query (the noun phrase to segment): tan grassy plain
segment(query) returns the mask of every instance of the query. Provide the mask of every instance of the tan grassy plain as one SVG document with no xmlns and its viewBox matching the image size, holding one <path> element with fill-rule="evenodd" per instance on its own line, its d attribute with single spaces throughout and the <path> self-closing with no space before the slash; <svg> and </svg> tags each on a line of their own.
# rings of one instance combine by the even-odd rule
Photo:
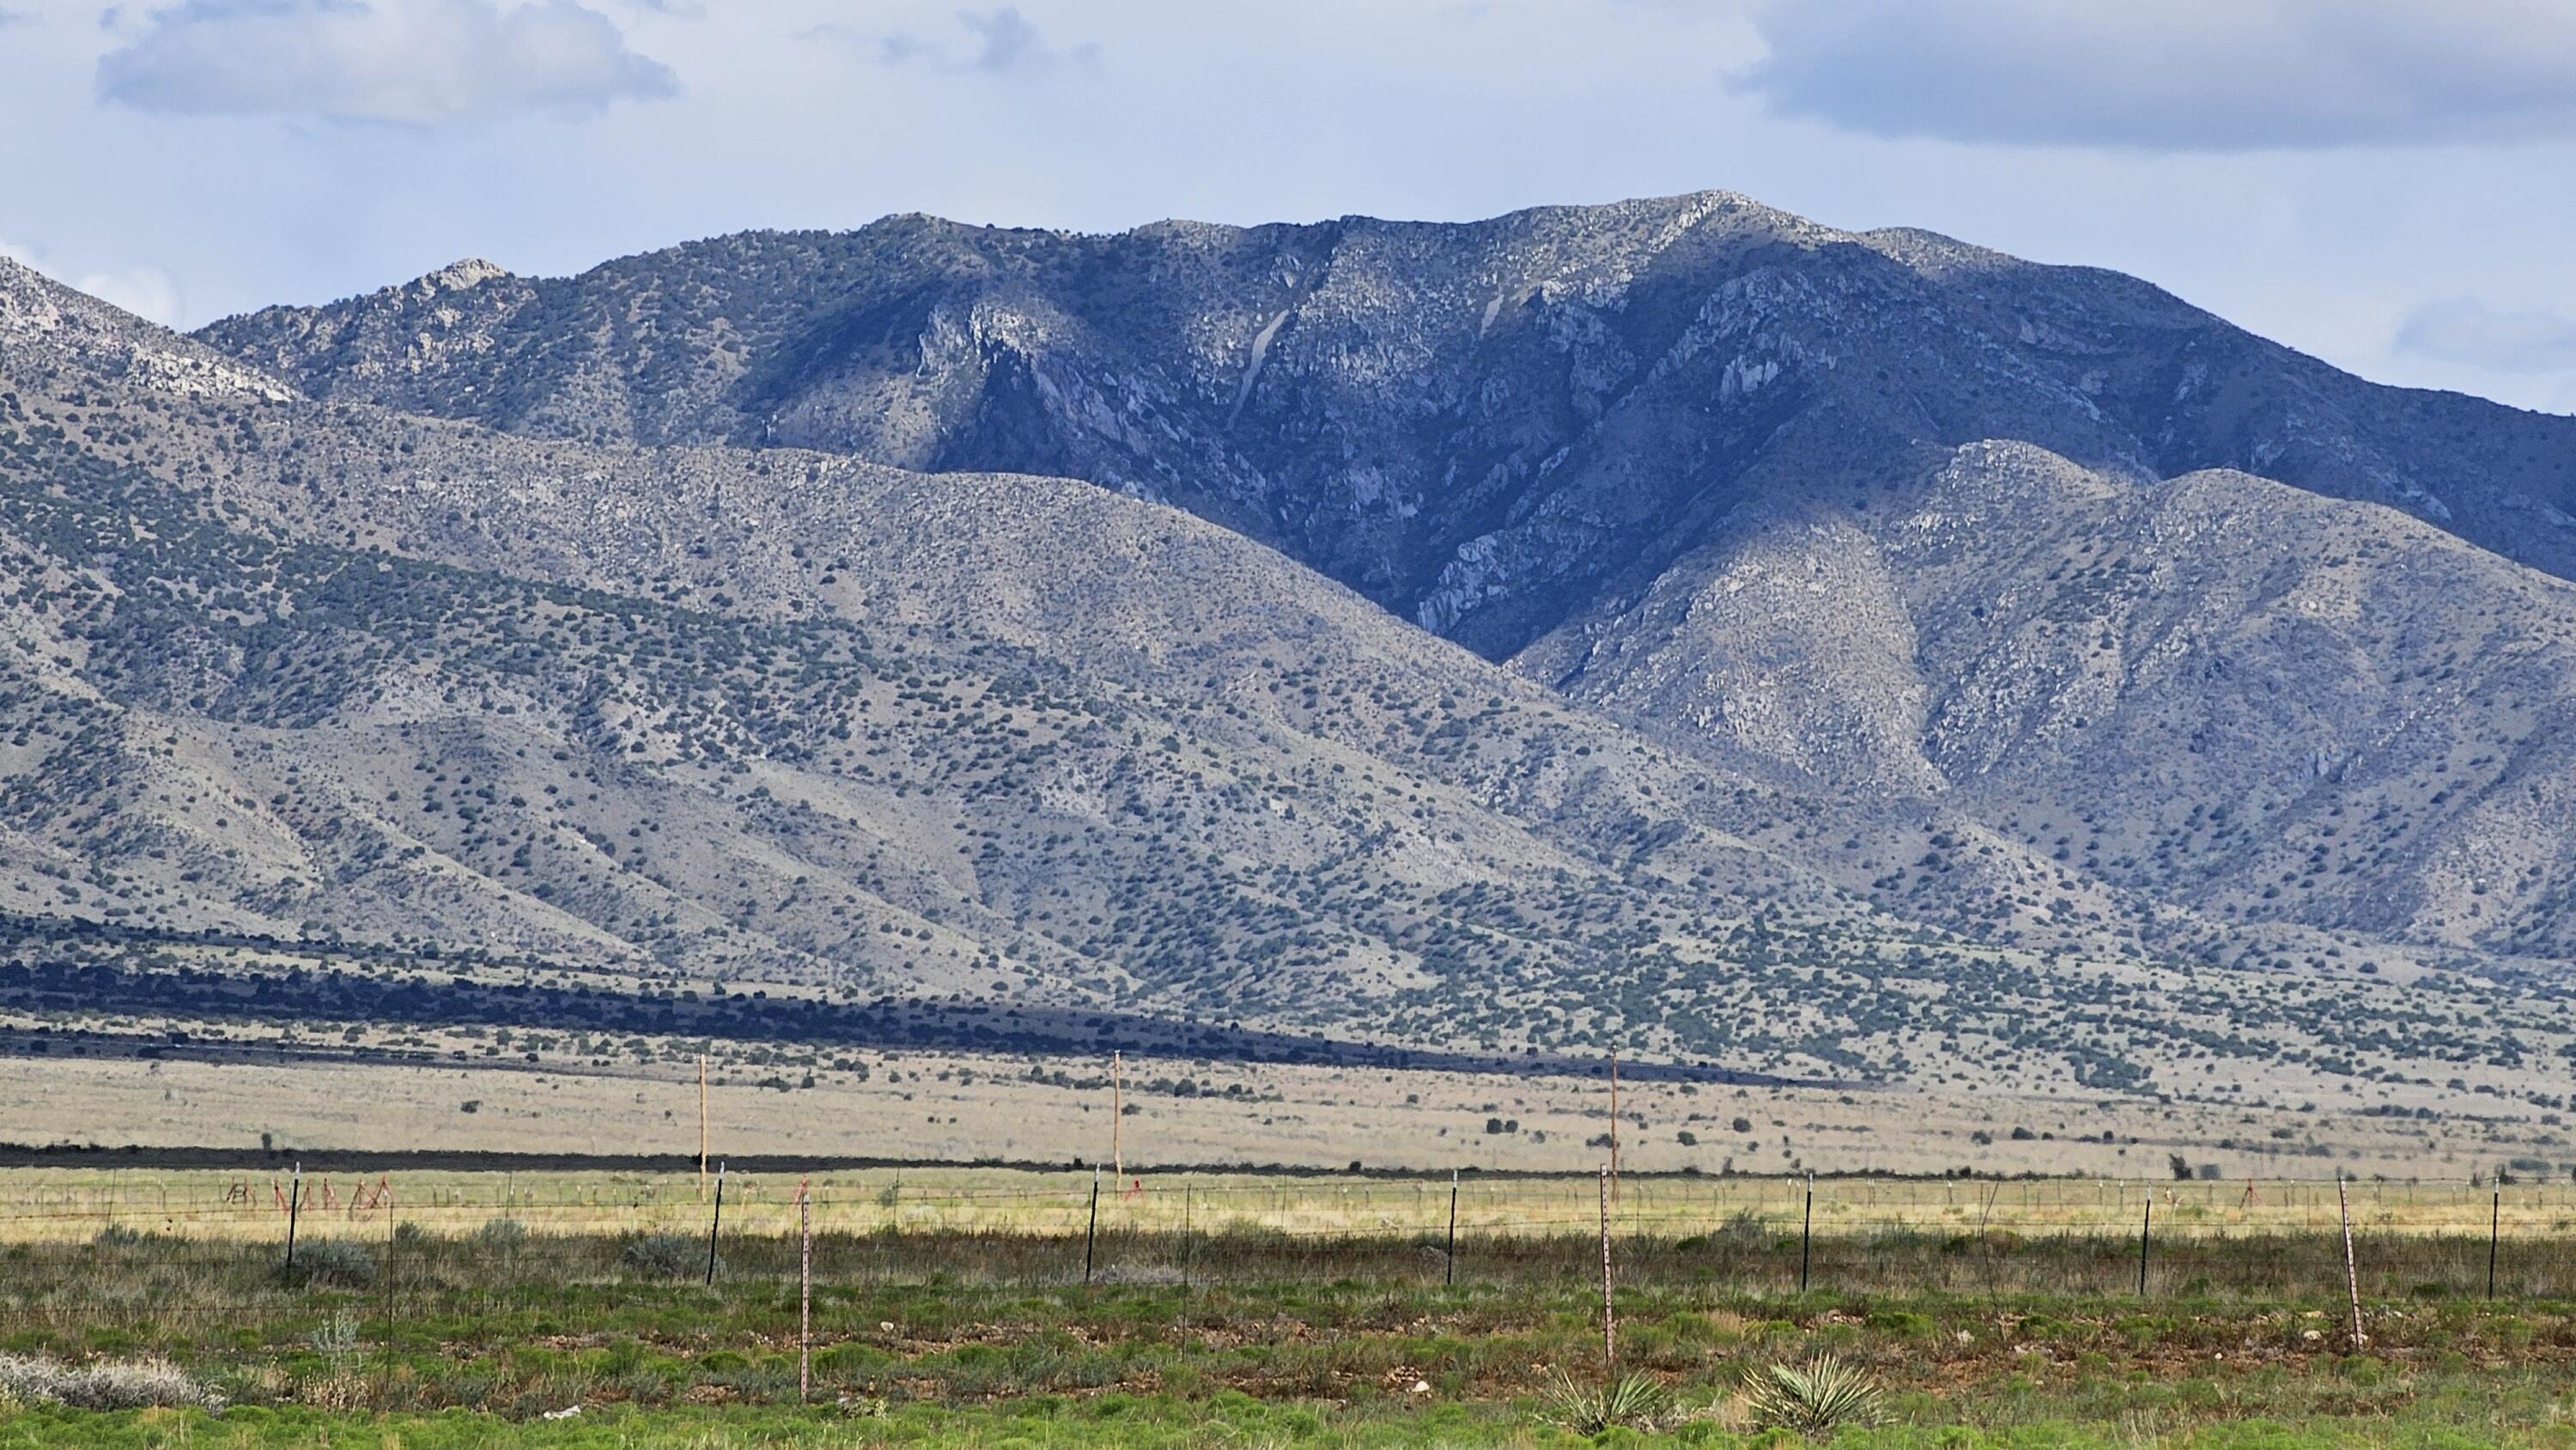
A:
<svg viewBox="0 0 2576 1450">
<path fill-rule="evenodd" d="M 2508 1229 L 2561 1232 L 2576 1222 L 2563 1133 L 2519 1106 L 2486 1099 L 2487 1117 L 2364 1115 L 2355 1099 L 2269 1107 L 1887 1089 L 1745 1088 L 1630 1081 L 1621 1089 L 1620 1162 L 1638 1175 L 1698 1169 L 1699 1180 L 1629 1178 L 1620 1203 L 1631 1227 L 1697 1233 L 1744 1209 L 1778 1219 L 1792 1211 L 1795 1172 L 2071 1175 L 2041 1185 L 1829 1180 L 1819 1186 L 1820 1228 L 1896 1223 L 2050 1227 L 2133 1223 L 2151 1186 L 2172 1228 L 2331 1225 L 2335 1169 L 2355 1174 L 2357 1220 L 2386 1229 L 2484 1229 L 2488 1195 L 2468 1182 L 2520 1157 L 2524 1181 L 2506 1189 Z M 1590 1224 L 1608 1100 L 1600 1080 L 1130 1060 L 1122 1148 L 1142 1193 L 1109 1191 L 1105 1220 L 1137 1226 L 1241 1220 L 1304 1231 L 1427 1229 L 1443 1216 L 1452 1168 L 1566 1176 L 1467 1183 L 1460 1218 L 1468 1230 L 1546 1231 Z M 678 1062 L 362 1063 L 12 1058 L 0 1067 L 0 1140 L 33 1143 L 306 1149 L 694 1155 L 697 1145 L 695 1069 Z M 1109 1092 L 1031 1081 L 1031 1071 L 1100 1077 L 1103 1062 L 870 1052 L 866 1075 L 720 1060 L 710 1096 L 715 1154 L 1067 1165 L 1055 1171 L 910 1167 L 817 1177 L 828 1226 L 1077 1228 L 1093 1163 L 1111 1159 Z M 48 1168 L 0 1173 L 0 1235 L 90 1234 L 111 1202 L 135 1222 L 265 1235 L 280 1229 L 267 1174 L 96 1172 Z M 699 1221 L 696 1175 L 396 1173 L 399 1216 L 462 1229 L 502 1214 L 567 1229 Z M 782 1179 L 735 1175 L 727 1206 L 749 1232 L 784 1201 Z M 1402 1178 L 1176 1174 L 1155 1165 L 1274 1165 L 1343 1170 L 1355 1162 Z M 2170 1156 L 2218 1167 L 2219 1182 L 2172 1183 Z M 253 1191 L 249 1210 L 219 1203 L 236 1177 Z M 1185 1077 L 1199 1088 L 1187 1098 L 1150 1085 Z M 346 1176 L 338 1178 L 332 1211 L 346 1214 Z"/>
<path fill-rule="evenodd" d="M 1815 1182 L 1815 1226 L 1824 1235 L 1883 1231 L 2130 1234 L 2152 1194 L 2159 1237 L 2335 1228 L 2335 1185 L 2302 1180 L 2246 1183 L 2162 1183 L 2108 1180 L 1826 1180 Z M 468 1234 L 501 1217 L 543 1234 L 705 1229 L 711 1208 L 694 1173 L 396 1171 L 390 1174 L 306 1174 L 299 1228 L 304 1235 L 378 1237 L 402 1221 L 447 1234 Z M 1101 1231 L 1267 1228 L 1301 1235 L 1442 1233 L 1451 1193 L 1448 1179 L 1137 1171 L 1124 1186 L 1102 1178 Z M 38 1168 L 0 1170 L 0 1242 L 80 1242 L 114 1223 L 139 1232 L 275 1241 L 286 1229 L 287 1173 Z M 811 1174 L 818 1232 L 1003 1230 L 1080 1237 L 1090 1205 L 1091 1173 L 988 1168 L 898 1168 Z M 1615 1196 L 1615 1230 L 1682 1237 L 1753 1219 L 1771 1234 L 1796 1233 L 1807 1185 L 1799 1178 L 1624 1177 Z M 1594 1174 L 1461 1181 L 1457 1208 L 1461 1234 L 1523 1236 L 1589 1233 L 1597 1223 L 1599 1184 Z M 2361 1180 L 2348 1186 L 2358 1234 L 2484 1233 L 2491 1205 L 2488 1189 Z M 749 1235 L 792 1233 L 799 1174 L 726 1174 L 724 1231 Z M 2504 1188 L 2500 1228 L 2509 1237 L 2560 1235 L 2576 1228 L 2576 1190 L 2562 1183 Z M 368 1199 L 379 1183 L 391 1184 L 388 1204 Z"/>
</svg>

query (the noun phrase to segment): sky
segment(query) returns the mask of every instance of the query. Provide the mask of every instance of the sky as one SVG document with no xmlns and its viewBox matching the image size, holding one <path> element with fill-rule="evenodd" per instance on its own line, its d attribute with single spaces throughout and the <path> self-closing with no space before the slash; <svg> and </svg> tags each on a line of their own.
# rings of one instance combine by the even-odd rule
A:
<svg viewBox="0 0 2576 1450">
<path fill-rule="evenodd" d="M 571 273 L 618 255 L 751 227 L 842 228 L 913 210 L 976 222 L 1112 231 L 1170 217 L 1245 223 L 1352 215 L 1465 220 L 1523 207 L 1726 188 L 1841 228 L 1916 225 L 2038 260 L 2114 267 L 2366 377 L 2576 413 L 2576 0 L 1015 0 L 181 0 L 163 5 L 0 0 L 0 251 L 162 322 L 189 327 L 270 302 L 317 302 L 402 281 L 467 255 L 530 274 Z"/>
</svg>

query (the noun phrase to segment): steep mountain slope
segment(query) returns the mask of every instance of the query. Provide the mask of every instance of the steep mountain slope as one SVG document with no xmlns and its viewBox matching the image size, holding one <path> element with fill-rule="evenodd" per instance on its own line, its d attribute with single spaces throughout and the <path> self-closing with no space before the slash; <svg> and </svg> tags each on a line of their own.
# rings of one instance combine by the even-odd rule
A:
<svg viewBox="0 0 2576 1450">
<path fill-rule="evenodd" d="M 857 993 L 987 995 L 1304 1024 L 1337 1021 L 1410 1041 L 1574 1044 L 1609 1031 L 1758 1066 L 1888 1070 L 1930 1026 L 1888 981 L 1974 983 L 2005 958 L 1878 915 L 1788 850 L 1827 824 L 1892 856 L 1920 844 L 1923 824 L 1835 816 L 1748 775 L 1731 783 L 1383 613 L 1266 550 L 1181 514 L 1063 480 L 919 476 L 814 454 L 600 450 L 244 389 L 200 398 L 91 337 L 131 326 L 21 272 L 0 276 L 0 484 L 8 498 L 0 681 L 14 733 L 0 763 L 0 909 L 48 920 L 584 961 L 650 979 L 744 979 Z M 2005 852 L 1960 892 L 2010 920 L 2020 874 L 2061 875 L 2029 853 Z M 2142 906 L 2070 881 L 2134 937 Z M 2116 949 L 2110 930 L 2046 930 L 2034 937 Z M 1794 993 L 1796 1014 L 1751 1010 Z"/>
<path fill-rule="evenodd" d="M 914 474 L 808 451 L 600 448 L 291 395 L 257 372 L 202 373 L 218 359 L 21 271 L 0 266 L 0 934 L 14 1014 L 131 1036 L 246 1011 L 380 1033 L 578 1010 L 578 1032 L 723 1030 L 870 1040 L 927 1030 L 941 1043 L 1137 1041 L 1231 1023 L 1283 1029 L 1257 1050 L 1326 1052 L 1311 1032 L 1520 1055 L 1617 1045 L 1761 1071 L 2066 1093 L 2429 1089 L 2428 1062 L 2475 1063 L 2478 1085 L 2561 1107 L 2523 1068 L 2564 1045 L 2556 1000 L 2477 973 L 2480 962 L 2277 925 L 2233 926 L 2117 886 L 1917 793 L 1840 799 L 1769 755 L 1703 732 L 1685 755 L 1411 626 L 1258 545 L 1176 511 L 1062 479 Z"/>
<path fill-rule="evenodd" d="M 2576 950 L 2576 846 L 2563 821 L 2567 592 L 2510 562 L 2576 572 L 2576 421 L 2362 383 L 2115 273 L 2036 266 L 1919 232 L 1841 233 L 1719 193 L 1442 226 L 1366 220 L 1244 230 L 1171 223 L 1112 238 L 984 229 L 904 216 L 849 234 L 746 234 L 618 261 L 571 280 L 523 280 L 479 262 L 324 309 L 273 309 L 208 328 L 202 340 L 311 389 L 545 436 L 818 448 L 913 467 L 1063 473 L 1178 506 L 1288 552 L 1388 608 L 1746 780 L 1873 822 L 1847 853 L 1777 842 L 1811 867 L 1914 917 L 2001 935 L 2104 913 L 2159 941 L 2212 949 L 2211 925 L 2268 920 L 2560 959 Z M 2008 849 L 2018 863 L 1980 891 L 1960 878 Z M 1891 823 L 1910 820 L 1928 849 L 1896 848 Z"/>
<path fill-rule="evenodd" d="M 1464 226 L 1344 220 L 1243 230 L 1173 222 L 1109 238 L 985 228 L 901 216 L 849 234 L 744 234 L 622 260 L 572 279 L 523 280 L 476 262 L 329 308 L 270 310 L 216 324 L 200 336 L 323 397 L 358 397 L 550 436 L 817 447 L 934 471 L 996 469 L 1081 477 L 1171 502 L 1260 539 L 1490 657 L 1507 656 L 1597 596 L 1640 588 L 1735 504 L 1783 491 L 1815 498 L 1916 445 L 2020 439 L 2126 478 L 2235 466 L 2325 494 L 2397 504 L 2488 547 L 2565 576 L 2576 564 L 2576 424 L 2462 398 L 2375 387 L 2244 333 L 2137 280 L 2094 270 L 2040 267 L 1917 232 L 1841 233 L 1722 193 L 1596 207 L 1540 209 Z"/>
<path fill-rule="evenodd" d="M 1607 713 L 1766 752 L 1853 787 L 1919 790 L 2093 876 L 2227 920 L 2294 919 L 2553 959 L 2576 956 L 2576 587 L 2518 566 L 2391 510 L 2329 500 L 2243 474 L 2204 472 L 2146 486 L 2113 480 L 2026 445 L 1979 444 L 1855 508 L 1828 504 L 1747 511 L 1660 577 L 1640 602 L 1560 629 L 1518 662 Z M 1941 884 L 1886 882 L 1891 901 Z"/>
</svg>

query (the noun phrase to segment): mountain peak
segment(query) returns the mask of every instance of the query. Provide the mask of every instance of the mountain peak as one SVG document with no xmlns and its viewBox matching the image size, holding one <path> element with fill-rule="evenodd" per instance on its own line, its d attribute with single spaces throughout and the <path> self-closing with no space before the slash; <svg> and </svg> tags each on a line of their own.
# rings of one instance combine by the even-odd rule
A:
<svg viewBox="0 0 2576 1450">
<path fill-rule="evenodd" d="M 464 291 L 486 281 L 510 277 L 507 269 L 480 257 L 465 257 L 418 278 L 419 285 L 432 292 Z"/>
</svg>

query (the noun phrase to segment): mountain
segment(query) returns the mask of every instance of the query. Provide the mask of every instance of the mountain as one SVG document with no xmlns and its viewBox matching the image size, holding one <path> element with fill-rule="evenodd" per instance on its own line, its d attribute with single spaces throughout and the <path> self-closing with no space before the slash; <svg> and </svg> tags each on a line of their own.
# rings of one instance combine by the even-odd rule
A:
<svg viewBox="0 0 2576 1450">
<path fill-rule="evenodd" d="M 831 996 L 1084 1004 L 1170 1018 L 1263 1022 L 1498 1051 L 1619 1039 L 1772 1071 L 1895 1071 L 1958 990 L 1990 994 L 1998 971 L 2036 1001 L 2075 989 L 2030 972 L 2038 952 L 2130 958 L 2151 907 L 2011 848 L 1960 872 L 1957 899 L 2028 934 L 2011 952 L 1874 908 L 1808 849 L 1826 833 L 1875 858 L 1919 853 L 1931 825 L 1794 795 L 1756 757 L 1723 774 L 1404 623 L 1271 551 L 1177 511 L 1057 478 L 914 474 L 816 453 L 564 444 L 348 403 L 318 403 L 4 263 L 0 272 L 0 690 L 14 734 L 0 745 L 0 904 L 23 947 L 136 940 L 190 962 L 194 943 L 574 968 L 654 991 L 681 982 L 752 983 Z M 2026 1070 L 2127 1083 L 2141 1070 L 2089 1045 Z M 2127 935 L 2015 904 L 2037 880 L 2056 881 Z M 1810 1009 L 1787 1017 L 1753 1009 L 1794 992 Z"/>
<path fill-rule="evenodd" d="M 1184 510 L 1287 554 L 1385 608 L 1719 771 L 1988 850 L 2008 847 L 2113 894 L 2167 943 L 2258 921 L 2560 962 L 2576 950 L 2576 849 L 2567 821 L 2568 576 L 2576 573 L 2576 421 L 2362 382 L 2112 272 L 2035 265 L 1917 231 L 1843 233 L 1721 193 L 1440 225 L 1365 220 L 1239 229 L 1172 222 L 1113 237 L 995 229 L 900 216 L 851 233 L 749 233 L 621 260 L 570 279 L 523 279 L 478 261 L 330 307 L 268 310 L 206 328 L 200 341 L 303 390 L 553 439 L 826 451 L 912 469 L 1060 474 Z M 1959 891 L 1954 850 L 1891 856 L 1868 845 L 1803 861 L 1913 918 L 1995 933 L 2098 909 L 2054 904 L 2063 887 L 2001 889 L 2011 926 Z"/>
<path fill-rule="evenodd" d="M 521 280 L 479 261 L 328 308 L 267 310 L 206 328 L 203 339 L 323 397 L 357 397 L 541 436 L 822 448 L 923 470 L 1007 470 L 1084 478 L 1179 506 L 1274 546 L 1408 618 L 1502 659 L 1603 594 L 1633 593 L 1735 507 L 1873 476 L 1920 445 L 2022 440 L 2127 480 L 2235 467 L 2335 497 L 2389 503 L 2548 573 L 2576 573 L 2576 421 L 2367 384 L 2249 335 L 2134 279 L 2096 270 L 2037 266 L 1919 232 L 1842 233 L 1719 192 L 1599 207 L 1546 208 L 1467 225 L 1344 220 L 1243 229 L 1172 222 L 1113 237 L 1005 230 L 900 216 L 848 234 L 748 233 L 625 259 L 571 279 Z"/>
<path fill-rule="evenodd" d="M 903 469 L 835 450 L 550 436 L 373 400 L 149 325 L 4 263 L 0 272 L 0 1008 L 108 1042 L 289 1018 L 313 1032 L 531 1021 L 590 1032 L 736 1030 L 901 1043 L 1160 1042 L 1329 1060 L 1351 1040 L 1549 1061 L 1614 1045 L 1733 1070 L 1974 1092 L 2403 1092 L 2466 1108 L 2496 1092 L 2557 1108 L 2525 1068 L 2568 1047 L 2550 964 L 2554 741 L 2566 586 L 2385 510 L 2222 472 L 2145 483 L 2021 443 L 1918 444 L 1811 497 L 1726 509 L 1625 605 L 1602 593 L 1500 662 L 1429 632 L 1250 536 L 1161 502 L 1058 476 Z M 2413 851 L 2486 849 L 2470 826 L 2528 833 L 2526 877 L 2456 889 L 2514 912 L 2509 943 L 2418 919 L 2455 888 Z M 2349 844 L 2293 891 L 2179 869 L 2233 851 L 2268 872 L 2294 827 Z M 2413 729 L 2434 752 L 2282 762 L 2303 714 L 2360 735 Z M 404 295 L 459 314 L 522 285 L 486 266 L 459 266 Z M 2219 696 L 2240 702 L 2203 740 L 2157 749 L 2168 716 Z M 2523 781 L 2467 803 L 2399 782 L 2494 768 Z M 497 344 L 469 329 L 418 349 L 421 376 Z M 2296 764 L 2304 793 L 2200 799 Z M 2451 745 L 2520 730 L 2506 767 Z M 2113 773 L 2156 770 L 2170 823 Z M 664 353 L 677 377 L 739 354 Z M 2307 650 L 2343 670 L 2277 681 Z M 2469 1065 L 2450 1089 L 2422 1075 L 2436 1061 Z M 623 386 L 584 362 L 595 398 Z"/>
</svg>

